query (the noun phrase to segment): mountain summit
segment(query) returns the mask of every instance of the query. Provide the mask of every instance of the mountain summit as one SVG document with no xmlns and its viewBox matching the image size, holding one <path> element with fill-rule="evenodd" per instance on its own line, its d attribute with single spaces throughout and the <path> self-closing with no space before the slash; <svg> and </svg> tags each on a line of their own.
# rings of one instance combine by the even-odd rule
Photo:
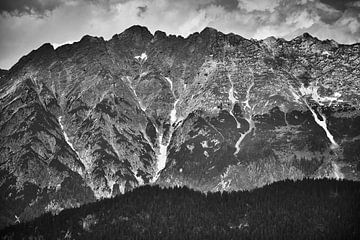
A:
<svg viewBox="0 0 360 240">
<path fill-rule="evenodd" d="M 203 191 L 226 191 L 256 188 L 272 182 L 287 179 L 318 178 L 359 179 L 360 133 L 360 79 L 359 62 L 360 44 L 342 45 L 329 41 L 320 41 L 306 34 L 290 41 L 272 38 L 259 41 L 246 39 L 234 34 L 224 34 L 214 29 L 207 28 L 186 38 L 157 31 L 153 36 L 146 27 L 134 26 L 106 41 L 102 38 L 85 36 L 78 42 L 54 48 L 47 43 L 22 58 L 8 71 L 1 71 L 0 82 L 0 155 L 1 226 L 33 218 L 46 211 L 53 212 L 122 193 L 144 184 L 158 184 L 162 186 L 186 186 Z"/>
</svg>

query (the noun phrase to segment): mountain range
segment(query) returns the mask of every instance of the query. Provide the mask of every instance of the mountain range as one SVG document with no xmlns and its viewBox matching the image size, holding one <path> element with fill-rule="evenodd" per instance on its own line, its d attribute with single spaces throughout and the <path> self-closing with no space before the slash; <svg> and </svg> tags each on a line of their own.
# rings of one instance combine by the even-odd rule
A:
<svg viewBox="0 0 360 240">
<path fill-rule="evenodd" d="M 185 37 L 170 35 L 157 30 L 153 35 L 146 27 L 133 26 L 107 40 L 100 37 L 84 36 L 80 41 L 55 48 L 47 43 L 23 57 L 10 70 L 0 70 L 0 227 L 13 223 L 31 219 L 45 212 L 57 213 L 61 210 L 121 194 L 145 184 L 155 184 L 163 187 L 184 186 L 205 192 L 218 191 L 247 190 L 285 179 L 328 178 L 360 180 L 360 44 L 344 45 L 331 40 L 322 41 L 306 33 L 289 41 L 272 37 L 262 40 L 246 39 L 233 33 L 224 34 L 211 27 Z"/>
</svg>

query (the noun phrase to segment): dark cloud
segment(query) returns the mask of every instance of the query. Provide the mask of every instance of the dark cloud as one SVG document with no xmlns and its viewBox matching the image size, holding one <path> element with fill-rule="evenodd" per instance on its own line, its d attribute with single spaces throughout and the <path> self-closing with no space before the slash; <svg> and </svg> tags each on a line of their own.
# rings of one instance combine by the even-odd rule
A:
<svg viewBox="0 0 360 240">
<path fill-rule="evenodd" d="M 340 19 L 342 15 L 341 13 L 337 13 L 329 14 L 323 13 L 325 14 L 319 14 L 320 16 L 320 20 L 325 23 L 330 25 L 334 23 L 339 19 Z"/>
<path fill-rule="evenodd" d="M 107 10 L 111 10 L 112 9 L 114 5 L 124 3 L 131 1 L 132 0 L 77 0 L 77 2 L 79 2 L 90 3 L 103 8 Z"/>
<path fill-rule="evenodd" d="M 0 13 L 3 14 L 17 15 L 30 14 L 35 14 L 42 15 L 49 11 L 51 11 L 63 4 L 63 2 L 59 0 L 1 0 L 0 3 Z"/>
<path fill-rule="evenodd" d="M 347 9 L 351 6 L 356 2 L 360 2 L 357 0 L 321 0 L 319 1 L 330 6 L 338 10 L 343 11 Z"/>
<path fill-rule="evenodd" d="M 225 10 L 229 11 L 233 11 L 237 9 L 238 4 L 238 0 L 216 0 L 214 3 L 217 5 L 219 5 L 223 7 L 224 7 Z"/>
<path fill-rule="evenodd" d="M 142 17 L 142 16 L 147 10 L 147 6 L 145 5 L 143 6 L 141 6 L 137 7 L 138 11 L 137 15 L 138 17 Z"/>
<path fill-rule="evenodd" d="M 93 4 L 101 7 L 108 10 L 112 9 L 113 5 L 124 3 L 132 0 L 0 0 L 0 14 L 7 14 L 15 16 L 19 16 L 27 14 L 30 15 L 38 15 L 40 16 L 50 12 L 63 5 L 68 4 L 75 6 L 79 6 L 83 3 L 88 4 Z"/>
</svg>

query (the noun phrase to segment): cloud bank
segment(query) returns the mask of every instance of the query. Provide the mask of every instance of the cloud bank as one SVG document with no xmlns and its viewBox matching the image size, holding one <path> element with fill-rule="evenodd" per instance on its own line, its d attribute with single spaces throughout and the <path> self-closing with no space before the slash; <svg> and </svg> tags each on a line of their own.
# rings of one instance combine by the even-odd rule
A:
<svg viewBox="0 0 360 240">
<path fill-rule="evenodd" d="M 196 31 L 200 31 L 208 25 L 226 33 L 232 32 L 247 38 L 261 39 L 271 36 L 291 39 L 307 31 L 320 39 L 333 39 L 339 42 L 348 44 L 360 42 L 360 1 L 348 0 L 210 0 L 71 0 L 1 0 L 0 5 L 0 68 L 9 68 L 22 56 L 45 42 L 49 42 L 55 45 L 79 40 L 84 34 L 102 36 L 107 39 L 134 24 L 146 25 L 151 31 L 160 30 L 168 33 L 186 36 Z"/>
</svg>

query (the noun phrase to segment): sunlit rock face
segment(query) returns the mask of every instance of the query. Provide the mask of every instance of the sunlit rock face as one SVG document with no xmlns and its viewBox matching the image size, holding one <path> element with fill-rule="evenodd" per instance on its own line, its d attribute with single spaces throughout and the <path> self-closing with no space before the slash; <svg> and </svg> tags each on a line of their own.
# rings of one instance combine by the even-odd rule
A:
<svg viewBox="0 0 360 240">
<path fill-rule="evenodd" d="M 0 138 L 1 204 L 1 225 L 29 219 L 46 211 L 54 211 L 122 193 L 142 184 L 159 184 L 163 186 L 185 185 L 205 191 L 252 189 L 276 181 L 289 178 L 320 177 L 359 179 L 360 133 L 360 80 L 360 45 L 340 45 L 332 41 L 321 41 L 306 34 L 289 41 L 271 38 L 260 41 L 248 40 L 233 34 L 226 35 L 211 28 L 207 28 L 186 38 L 168 35 L 159 31 L 152 34 L 144 27 L 134 26 L 108 40 L 85 35 L 79 42 L 54 49 L 50 44 L 46 44 L 24 57 L 8 71 L 2 71 L 0 78 Z"/>
</svg>

